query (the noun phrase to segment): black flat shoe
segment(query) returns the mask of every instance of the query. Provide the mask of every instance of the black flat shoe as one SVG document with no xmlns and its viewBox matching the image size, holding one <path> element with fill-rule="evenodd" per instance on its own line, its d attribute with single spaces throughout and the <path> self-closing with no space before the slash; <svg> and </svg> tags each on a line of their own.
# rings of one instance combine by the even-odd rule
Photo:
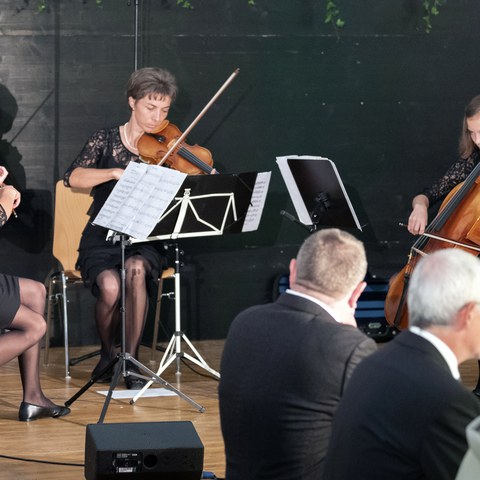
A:
<svg viewBox="0 0 480 480">
<path fill-rule="evenodd" d="M 145 386 L 148 381 L 142 378 L 137 377 L 132 375 L 128 375 L 124 378 L 125 382 L 126 388 L 130 390 L 139 390 L 141 389 Z M 134 364 L 129 370 L 129 371 L 137 373 L 140 373 L 138 368 Z"/>
<path fill-rule="evenodd" d="M 111 382 L 113 378 L 114 368 L 112 367 L 106 371 L 99 377 L 96 379 L 96 383 L 101 383 L 99 384 L 107 383 L 111 383 Z M 91 376 L 91 380 L 107 366 L 107 362 L 102 365 L 100 364 L 104 362 L 99 362 L 92 372 Z"/>
<path fill-rule="evenodd" d="M 19 415 L 18 417 L 20 421 L 32 421 L 41 418 L 51 417 L 54 418 L 64 416 L 70 413 L 71 410 L 67 407 L 56 405 L 49 407 L 45 407 L 25 402 L 22 402 L 19 409 Z"/>
<path fill-rule="evenodd" d="M 144 387 L 147 382 L 146 380 L 139 378 L 131 376 L 127 376 L 126 378 L 125 376 L 125 384 L 127 389 L 132 390 L 140 390 Z"/>
</svg>

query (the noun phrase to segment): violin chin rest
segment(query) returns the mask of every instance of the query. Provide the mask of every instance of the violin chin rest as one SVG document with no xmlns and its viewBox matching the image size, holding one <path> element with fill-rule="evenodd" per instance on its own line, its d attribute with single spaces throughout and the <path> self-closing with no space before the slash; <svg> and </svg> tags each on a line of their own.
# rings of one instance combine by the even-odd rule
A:
<svg viewBox="0 0 480 480">
<path fill-rule="evenodd" d="M 161 122 L 161 123 L 159 127 L 152 132 L 151 133 L 155 134 L 160 132 L 164 130 L 169 124 L 170 123 L 169 120 L 165 119 Z"/>
</svg>

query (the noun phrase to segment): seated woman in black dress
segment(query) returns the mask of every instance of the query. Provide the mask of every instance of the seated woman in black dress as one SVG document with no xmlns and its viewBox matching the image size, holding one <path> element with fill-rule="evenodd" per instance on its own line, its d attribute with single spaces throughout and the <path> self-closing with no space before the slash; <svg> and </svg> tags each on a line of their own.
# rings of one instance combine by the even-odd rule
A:
<svg viewBox="0 0 480 480">
<path fill-rule="evenodd" d="M 8 275 L 0 274 L 0 328 L 8 330 L 0 336 L 0 366 L 17 357 L 19 365 L 23 389 L 23 399 L 19 411 L 19 421 L 29 421 L 44 417 L 60 417 L 69 413 L 70 409 L 55 404 L 45 396 L 40 385 L 39 370 L 40 341 L 46 332 L 46 324 L 43 316 L 45 305 L 46 294 L 44 285 L 34 280 Z M 0 227 L 4 225 L 14 210 L 20 204 L 20 193 L 12 186 L 7 186 L 3 184 L 8 173 L 6 169 L 0 166 Z"/>
<path fill-rule="evenodd" d="M 177 88 L 174 77 L 167 71 L 157 68 L 142 68 L 132 74 L 127 84 L 126 94 L 130 115 L 129 120 L 123 125 L 96 131 L 87 141 L 81 152 L 64 174 L 64 181 L 67 186 L 92 189 L 93 201 L 90 218 L 95 218 L 129 163 L 140 161 L 137 143 L 145 132 L 157 132 L 166 119 L 171 105 L 176 96 Z M 95 318 L 101 344 L 101 358 L 92 373 L 96 378 L 101 371 L 105 373 L 97 381 L 110 382 L 113 372 L 104 372 L 106 367 L 116 355 L 115 341 L 120 325 L 119 307 L 121 288 L 119 268 L 121 264 L 121 250 L 119 245 L 106 240 L 107 229 L 88 223 L 83 232 L 79 248 L 78 266 L 85 284 L 96 297 Z M 156 247 L 151 244 L 134 243 L 125 248 L 125 294 L 126 318 L 125 347 L 127 352 L 137 359 L 148 307 L 148 293 L 153 281 L 157 281 L 165 260 Z M 124 380 L 128 389 L 139 389 L 146 383 L 143 379 L 127 375 Z M 132 366 L 131 371 L 137 370 Z"/>
</svg>

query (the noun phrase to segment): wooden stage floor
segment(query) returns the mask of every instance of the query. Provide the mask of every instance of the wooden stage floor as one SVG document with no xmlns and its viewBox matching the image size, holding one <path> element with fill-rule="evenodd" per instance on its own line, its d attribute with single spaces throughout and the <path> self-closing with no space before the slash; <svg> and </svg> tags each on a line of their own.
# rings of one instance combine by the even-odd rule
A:
<svg viewBox="0 0 480 480">
<path fill-rule="evenodd" d="M 85 433 L 87 424 L 97 423 L 106 398 L 95 392 L 108 389 L 108 385 L 94 385 L 72 404 L 72 414 L 58 419 L 41 419 L 30 423 L 18 422 L 17 417 L 19 404 L 21 400 L 21 387 L 16 360 L 0 368 L 1 395 L 0 416 L 0 479 L 45 480 L 78 480 L 84 478 Z M 175 368 L 172 364 L 161 376 L 205 408 L 205 412 L 201 413 L 178 395 L 167 397 L 142 397 L 132 406 L 128 400 L 112 399 L 104 423 L 183 421 L 191 421 L 205 447 L 204 470 L 212 472 L 219 478 L 224 478 L 225 472 L 224 447 L 220 429 L 217 390 L 219 382 L 198 366 L 194 372 L 184 364 L 181 368 L 181 384 L 176 384 Z M 64 379 L 63 348 L 51 349 L 50 365 L 42 367 L 42 385 L 47 395 L 60 405 L 73 396 L 88 380 L 97 358 L 89 359 L 71 368 L 71 380 Z M 224 340 L 192 342 L 211 368 L 218 370 Z M 460 367 L 464 384 L 471 389 L 475 385 L 478 374 L 477 361 L 468 361 Z M 157 351 L 155 364 L 149 363 L 150 350 L 142 347 L 140 361 L 155 372 L 163 353 Z M 67 466 L 44 463 L 35 463 L 2 458 L 1 455 L 41 461 L 74 464 L 79 466 Z M 71 348 L 72 357 L 93 351 L 95 347 Z M 124 390 L 123 379 L 115 391 Z"/>
<path fill-rule="evenodd" d="M 19 405 L 21 401 L 21 386 L 16 359 L 0 368 L 1 395 L 0 400 L 0 479 L 45 480 L 75 480 L 84 479 L 84 461 L 86 425 L 98 422 L 105 400 L 97 391 L 108 390 L 108 384 L 95 384 L 71 405 L 72 412 L 68 416 L 57 419 L 40 419 L 33 422 L 19 422 L 17 418 Z M 202 368 L 194 366 L 195 372 L 182 363 L 180 384 L 176 383 L 175 367 L 173 363 L 160 377 L 206 408 L 202 414 L 192 405 L 177 395 L 165 397 L 140 397 L 133 406 L 126 400 L 112 399 L 105 418 L 104 423 L 183 421 L 191 421 L 205 448 L 203 471 L 213 472 L 218 478 L 223 478 L 225 473 L 224 447 L 220 429 L 218 406 L 218 381 Z M 46 394 L 58 404 L 62 404 L 73 396 L 87 382 L 98 357 L 87 360 L 71 367 L 71 380 L 64 379 L 63 348 L 55 348 L 50 351 L 49 365 L 41 367 L 42 386 Z M 211 368 L 218 371 L 224 340 L 192 342 Z M 142 347 L 139 361 L 155 372 L 162 355 L 159 350 L 156 354 L 156 363 L 150 363 L 150 349 Z M 68 466 L 26 462 L 2 458 L 1 455 L 51 462 L 74 464 L 81 466 Z M 93 351 L 95 347 L 71 347 L 71 356 L 75 357 Z M 122 378 L 116 391 L 125 390 Z M 163 388 L 155 384 L 150 388 Z"/>
</svg>

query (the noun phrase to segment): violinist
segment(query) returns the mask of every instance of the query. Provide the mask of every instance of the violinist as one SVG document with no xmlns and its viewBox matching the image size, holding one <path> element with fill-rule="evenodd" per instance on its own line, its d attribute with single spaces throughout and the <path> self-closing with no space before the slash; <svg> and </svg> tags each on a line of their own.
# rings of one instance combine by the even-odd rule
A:
<svg viewBox="0 0 480 480">
<path fill-rule="evenodd" d="M 166 119 L 171 105 L 177 95 L 177 85 L 172 74 L 160 68 L 142 68 L 132 73 L 127 85 L 126 95 L 130 113 L 128 121 L 122 125 L 96 131 L 87 141 L 82 150 L 63 176 L 66 187 L 92 188 L 93 204 L 91 219 L 95 218 L 129 163 L 141 161 L 137 144 L 144 133 L 157 132 Z M 115 356 L 115 340 L 120 324 L 119 306 L 121 291 L 119 268 L 121 264 L 121 248 L 106 239 L 107 229 L 92 225 L 89 221 L 83 232 L 79 247 L 78 266 L 85 284 L 89 287 L 96 298 L 95 309 L 95 320 L 101 344 L 100 360 L 93 371 L 92 376 L 102 371 Z M 153 245 L 146 243 L 137 243 L 125 247 L 126 290 L 125 294 L 126 316 L 125 349 L 137 359 L 147 312 L 149 294 L 154 291 L 154 285 L 165 263 L 165 259 Z M 146 383 L 143 379 L 128 375 L 124 378 L 128 389 L 139 389 Z M 107 383 L 111 381 L 113 372 L 107 372 L 98 381 Z"/>
<path fill-rule="evenodd" d="M 409 232 L 415 235 L 420 235 L 424 233 L 428 222 L 428 209 L 432 206 L 445 198 L 453 188 L 465 180 L 480 161 L 480 94 L 471 99 L 465 108 L 461 134 L 459 141 L 459 157 L 450 167 L 443 176 L 439 179 L 431 186 L 423 190 L 423 192 L 415 196 L 412 201 L 412 211 L 408 220 L 408 228 Z M 476 386 L 473 392 L 480 397 L 480 374 Z M 479 372 L 480 370 L 480 360 L 479 362 Z"/>
</svg>

